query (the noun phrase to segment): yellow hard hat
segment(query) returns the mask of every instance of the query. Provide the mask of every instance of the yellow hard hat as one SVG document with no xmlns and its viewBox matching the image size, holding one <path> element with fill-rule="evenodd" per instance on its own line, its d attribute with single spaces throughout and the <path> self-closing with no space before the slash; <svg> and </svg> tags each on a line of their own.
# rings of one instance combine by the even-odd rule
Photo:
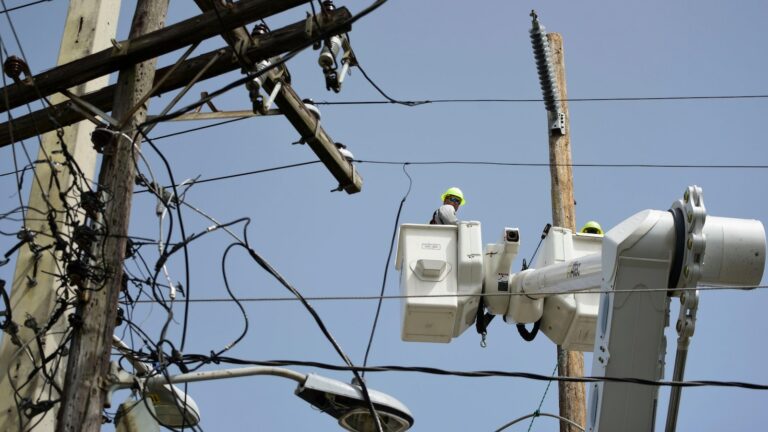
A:
<svg viewBox="0 0 768 432">
<path fill-rule="evenodd" d="M 464 205 L 466 201 L 465 200 L 462 192 L 459 188 L 455 187 L 449 187 L 442 195 L 440 200 L 445 201 L 446 197 L 450 195 L 457 196 L 460 200 L 460 206 Z"/>
<path fill-rule="evenodd" d="M 595 221 L 589 221 L 581 228 L 580 232 L 583 233 L 587 233 L 603 235 L 604 233 L 599 223 Z"/>
</svg>

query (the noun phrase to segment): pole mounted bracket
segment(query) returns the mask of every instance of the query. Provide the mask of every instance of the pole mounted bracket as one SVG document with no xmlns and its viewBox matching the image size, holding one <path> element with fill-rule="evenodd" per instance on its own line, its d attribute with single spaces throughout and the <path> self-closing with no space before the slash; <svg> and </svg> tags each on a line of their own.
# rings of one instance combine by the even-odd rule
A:
<svg viewBox="0 0 768 432">
<path fill-rule="evenodd" d="M 564 112 L 561 111 L 551 112 L 550 118 L 551 120 L 550 125 L 550 129 L 552 132 L 552 134 L 565 135 L 566 133 L 566 117 Z"/>
</svg>

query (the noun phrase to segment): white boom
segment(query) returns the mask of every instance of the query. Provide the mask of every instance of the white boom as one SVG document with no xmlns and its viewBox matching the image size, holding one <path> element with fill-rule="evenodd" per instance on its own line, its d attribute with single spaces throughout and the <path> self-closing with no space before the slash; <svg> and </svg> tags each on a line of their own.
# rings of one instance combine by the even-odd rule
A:
<svg viewBox="0 0 768 432">
<path fill-rule="evenodd" d="M 700 188 L 691 186 L 669 211 L 645 210 L 630 217 L 602 236 L 591 234 L 576 234 L 557 226 L 550 230 L 534 267 L 515 274 L 509 271 L 519 248 L 519 232 L 513 228 L 506 228 L 501 242 L 488 245 L 480 252 L 480 222 L 459 222 L 458 226 L 405 224 L 401 226 L 396 265 L 401 272 L 402 316 L 402 338 L 407 341 L 450 342 L 474 322 L 481 297 L 491 314 L 504 315 L 507 323 L 531 323 L 540 320 L 541 330 L 554 342 L 570 350 L 594 351 L 592 376 L 628 377 L 655 380 L 663 378 L 666 350 L 664 329 L 668 324 L 670 296 L 681 297 L 681 311 L 676 328 L 679 334 L 674 380 L 682 380 L 689 341 L 694 332 L 699 284 L 746 287 L 759 285 L 765 266 L 766 240 L 764 227 L 758 220 L 707 217 Z M 590 386 L 587 430 L 592 432 L 620 430 L 631 432 L 654 430 L 658 387 L 599 382 Z M 680 392 L 673 389 L 667 419 L 667 432 L 675 429 Z"/>
</svg>

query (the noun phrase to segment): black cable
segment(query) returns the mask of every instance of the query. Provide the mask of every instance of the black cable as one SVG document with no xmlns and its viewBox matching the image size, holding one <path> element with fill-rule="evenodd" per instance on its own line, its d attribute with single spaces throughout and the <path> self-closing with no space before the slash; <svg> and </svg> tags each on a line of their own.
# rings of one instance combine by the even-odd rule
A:
<svg viewBox="0 0 768 432">
<path fill-rule="evenodd" d="M 710 165 L 704 164 L 700 165 L 662 164 L 610 164 L 588 163 L 559 164 L 541 163 L 517 162 L 464 161 L 423 161 L 419 162 L 409 161 L 387 161 L 359 160 L 355 159 L 354 162 L 383 165 L 472 165 L 530 167 L 539 167 L 564 166 L 588 168 L 620 168 L 673 169 L 685 168 L 690 169 L 768 169 L 768 165 Z M 279 166 L 258 170 L 244 172 L 197 180 L 193 183 L 197 184 L 225 180 L 238 177 L 258 174 L 320 163 L 320 160 L 311 161 Z M 135 191 L 135 193 L 143 193 L 150 191 L 143 189 Z"/>
<path fill-rule="evenodd" d="M 21 176 L 18 175 L 19 171 L 15 144 L 11 146 L 13 159 L 15 179 L 16 180 L 17 194 L 21 207 L 24 207 L 21 196 L 23 175 L 23 171 L 21 172 Z M 2 73 L 2 78 L 4 89 L 3 94 L 5 105 L 10 107 L 7 87 L 8 89 L 5 73 Z M 9 133 L 12 140 L 13 140 L 13 117 L 11 111 L 7 110 L 7 116 L 9 120 Z M 5 59 L 3 53 L 4 49 L 0 49 L 0 64 L 5 64 Z M 22 219 L 26 217 L 24 213 L 22 213 Z M 26 221 L 23 222 L 26 226 Z"/>
<path fill-rule="evenodd" d="M 681 164 L 631 164 L 625 163 L 619 164 L 597 163 L 583 163 L 561 164 L 522 162 L 501 162 L 479 161 L 423 161 L 419 162 L 413 161 L 393 161 L 371 160 L 356 160 L 354 162 L 385 165 L 400 165 L 404 163 L 411 165 L 476 165 L 499 166 L 534 167 L 546 167 L 559 166 L 582 167 L 609 168 L 692 168 L 715 169 L 768 169 L 768 165 L 736 165 L 714 164 L 709 165 Z"/>
<path fill-rule="evenodd" d="M 0 11 L 0 14 L 4 13 L 8 13 L 17 10 L 25 8 L 31 6 L 39 4 L 40 3 L 53 1 L 51 0 L 39 0 L 24 4 L 10 8 L 5 8 L 5 4 L 3 3 L 4 10 Z"/>
<path fill-rule="evenodd" d="M 416 106 L 428 104 L 463 103 L 540 103 L 544 101 L 543 99 L 527 99 L 523 98 L 513 99 L 482 98 L 474 99 L 436 99 L 414 100 L 397 100 L 393 99 L 381 91 L 366 75 L 361 67 L 361 71 L 366 78 L 387 100 L 329 101 L 316 101 L 314 105 L 380 105 L 395 104 L 407 106 Z M 607 97 L 571 98 L 561 100 L 567 102 L 605 102 L 628 101 L 665 101 L 688 100 L 722 100 L 745 99 L 767 99 L 768 95 L 762 94 L 755 94 L 751 95 L 714 95 L 692 96 L 671 96 L 649 97 Z"/>
<path fill-rule="evenodd" d="M 296 288 L 295 288 L 275 269 L 254 250 L 249 246 L 246 237 L 244 245 L 253 259 L 265 270 L 276 279 L 295 296 L 296 296 L 313 318 L 319 328 L 326 338 L 332 345 L 339 355 L 350 368 L 356 380 L 356 384 L 360 386 L 366 403 L 370 412 L 375 420 L 378 432 L 383 432 L 377 411 L 372 401 L 366 384 L 359 372 L 355 368 L 352 362 L 342 349 L 325 325 L 319 315 Z"/>
<path fill-rule="evenodd" d="M 540 328 L 541 318 L 534 322 L 534 323 L 531 331 L 528 331 L 524 323 L 517 323 L 516 327 L 519 334 L 525 341 L 530 342 L 534 340 L 538 333 Z"/>
<path fill-rule="evenodd" d="M 387 99 L 387 101 L 382 103 L 397 104 L 407 106 L 414 106 L 424 104 L 428 102 L 424 101 L 403 101 L 395 99 L 391 97 L 387 94 L 371 79 L 359 62 L 354 65 L 358 68 L 364 77 L 381 95 Z M 326 105 L 330 105 L 334 103 L 321 103 Z"/>
<path fill-rule="evenodd" d="M 198 184 L 229 179 L 244 176 L 252 175 L 281 170 L 303 166 L 321 163 L 320 159 L 315 161 L 311 161 L 292 164 L 257 170 L 233 174 L 222 176 L 203 179 L 195 180 L 193 184 Z M 135 191 L 138 193 L 150 192 L 149 189 Z"/>
<path fill-rule="evenodd" d="M 389 268 L 398 228 L 402 209 L 406 200 L 410 193 L 412 185 L 412 179 L 405 168 L 407 164 L 403 164 L 402 168 L 409 181 L 408 190 L 401 200 L 397 212 L 389 248 L 385 265 L 383 278 L 374 320 L 372 326 L 367 346 L 365 353 L 363 367 L 367 366 L 368 359 L 373 340 L 377 326 L 383 299 L 387 278 Z M 362 371 L 362 376 L 364 377 L 366 371 Z"/>
<path fill-rule="evenodd" d="M 523 270 L 526 270 L 530 264 L 532 264 L 535 257 L 543 241 L 547 236 L 553 224 L 547 223 L 543 229 L 540 239 L 534 251 L 529 259 L 527 263 L 523 259 Z"/>
<path fill-rule="evenodd" d="M 206 129 L 235 122 L 250 118 L 249 116 L 245 116 L 247 117 L 242 117 L 231 119 L 226 120 L 202 126 L 184 130 L 155 137 L 152 139 L 155 141 L 184 134 Z"/>
<path fill-rule="evenodd" d="M 377 301 L 381 299 L 390 300 L 400 300 L 408 298 L 441 298 L 497 296 L 528 295 L 528 293 L 501 293 L 493 294 L 486 293 L 482 294 L 456 294 L 434 295 L 429 294 L 421 295 L 359 296 L 332 296 L 304 297 L 308 301 Z M 728 286 L 701 286 L 687 289 L 675 288 L 676 292 L 681 290 L 688 291 L 698 290 L 701 291 L 748 291 L 768 289 L 768 285 L 763 286 L 748 287 Z M 645 289 L 608 291 L 599 291 L 589 290 L 570 292 L 574 294 L 593 294 L 606 292 L 610 294 L 635 292 L 652 292 L 669 291 L 669 288 L 649 288 Z M 237 299 L 242 302 L 274 302 L 297 301 L 298 299 L 294 297 L 276 297 L 242 298 Z M 193 303 L 218 303 L 231 301 L 231 299 L 225 298 L 200 298 L 189 300 Z M 562 292 L 539 293 L 553 295 L 562 294 Z M 147 303 L 150 301 L 137 301 L 137 303 Z"/>
<path fill-rule="evenodd" d="M 226 259 L 231 249 L 236 246 L 244 247 L 242 243 L 237 242 L 229 245 L 222 256 L 221 265 L 222 274 L 225 288 L 230 297 L 235 303 L 240 310 L 244 320 L 244 327 L 240 335 L 232 342 L 228 344 L 215 355 L 218 356 L 229 350 L 239 343 L 247 334 L 249 327 L 249 322 L 247 314 L 244 307 L 231 290 L 227 276 L 226 265 Z"/>
<path fill-rule="evenodd" d="M 471 371 L 459 371 L 421 366 L 405 366 L 397 365 L 356 367 L 345 365 L 335 365 L 321 362 L 292 360 L 279 360 L 257 361 L 227 358 L 216 358 L 220 362 L 242 365 L 271 366 L 276 367 L 292 366 L 311 367 L 328 370 L 339 371 L 394 372 L 418 373 L 431 375 L 465 377 L 470 378 L 519 378 L 538 381 L 549 381 L 583 383 L 607 382 L 622 383 L 659 387 L 714 387 L 737 388 L 768 391 L 768 385 L 749 382 L 714 380 L 700 380 L 680 381 L 654 380 L 631 377 L 592 376 L 584 377 L 560 376 L 551 376 L 534 373 L 491 370 Z M 190 358 L 204 359 L 204 356 L 195 357 Z"/>
<path fill-rule="evenodd" d="M 180 348 L 182 352 L 185 346 L 189 314 L 189 298 L 191 294 L 190 265 L 189 267 L 189 252 L 187 248 L 187 240 L 181 211 L 180 206 L 176 206 L 176 210 L 183 247 L 184 253 L 185 277 L 185 288 L 186 290 L 184 312 L 184 317 L 182 327 L 182 334 Z M 173 196 L 178 197 L 178 192 L 172 169 L 170 164 L 163 154 L 150 138 L 143 132 L 143 126 L 139 126 L 137 129 L 144 139 L 155 151 L 161 159 L 166 168 L 170 180 L 172 184 Z M 154 280 L 157 279 L 157 272 Z M 167 249 L 168 244 L 164 245 Z"/>
</svg>

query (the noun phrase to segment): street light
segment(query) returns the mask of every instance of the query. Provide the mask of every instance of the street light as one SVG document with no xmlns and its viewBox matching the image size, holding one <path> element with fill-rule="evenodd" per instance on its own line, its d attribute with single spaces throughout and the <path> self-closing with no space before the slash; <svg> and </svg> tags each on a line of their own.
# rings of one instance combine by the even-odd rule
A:
<svg viewBox="0 0 768 432">
<path fill-rule="evenodd" d="M 199 422 L 200 418 L 197 406 L 190 397 L 171 385 L 175 384 L 259 375 L 267 375 L 284 377 L 299 382 L 295 394 L 319 409 L 337 419 L 344 429 L 355 432 L 363 432 L 376 431 L 376 426 L 360 387 L 314 374 L 305 374 L 283 368 L 256 366 L 240 368 L 188 373 L 168 377 L 157 375 L 147 378 L 139 378 L 124 371 L 115 372 L 111 391 L 134 387 L 138 378 L 151 393 L 161 388 L 168 398 L 166 403 L 162 402 L 166 398 L 160 397 L 161 409 L 156 405 L 156 416 L 159 423 L 164 425 L 193 426 Z M 385 432 L 404 432 L 413 425 L 413 417 L 407 407 L 395 398 L 384 393 L 369 389 L 369 396 L 379 415 L 380 421 Z M 186 422 L 181 413 L 185 412 Z M 153 398 L 153 403 L 159 398 Z"/>
<path fill-rule="evenodd" d="M 376 431 L 375 421 L 365 401 L 360 387 L 325 377 L 309 373 L 303 383 L 296 388 L 295 394 L 322 411 L 336 418 L 345 430 L 362 432 Z M 369 396 L 378 414 L 384 431 L 391 432 L 408 430 L 413 425 L 413 418 L 408 408 L 395 398 L 384 393 L 368 389 Z"/>
</svg>

